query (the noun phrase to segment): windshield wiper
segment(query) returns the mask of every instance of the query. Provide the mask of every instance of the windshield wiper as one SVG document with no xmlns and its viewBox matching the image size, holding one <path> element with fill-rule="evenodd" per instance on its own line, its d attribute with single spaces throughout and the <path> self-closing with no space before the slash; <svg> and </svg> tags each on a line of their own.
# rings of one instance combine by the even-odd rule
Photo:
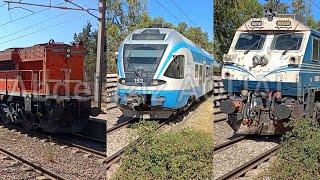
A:
<svg viewBox="0 0 320 180">
<path fill-rule="evenodd" d="M 250 49 L 247 49 L 244 53 L 244 54 L 248 54 L 250 50 L 251 50 L 260 42 L 261 38 L 260 39 L 254 42 L 249 48 Z"/>
<path fill-rule="evenodd" d="M 284 55 L 292 48 L 296 46 L 300 43 L 300 41 L 299 39 L 296 43 L 291 46 L 290 46 L 281 54 Z"/>
</svg>

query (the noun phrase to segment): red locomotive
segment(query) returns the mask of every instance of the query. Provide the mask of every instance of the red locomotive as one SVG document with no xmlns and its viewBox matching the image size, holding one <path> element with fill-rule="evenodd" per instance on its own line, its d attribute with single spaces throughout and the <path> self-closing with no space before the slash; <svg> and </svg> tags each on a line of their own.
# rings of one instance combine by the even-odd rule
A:
<svg viewBox="0 0 320 180">
<path fill-rule="evenodd" d="M 84 47 L 81 45 L 72 45 L 54 43 L 52 39 L 48 43 L 35 45 L 31 47 L 6 49 L 0 53 L 0 117 L 4 123 L 22 123 L 23 127 L 29 130 L 37 127 L 49 132 L 68 133 L 78 132 L 86 127 L 91 112 L 91 97 L 90 93 L 85 93 L 85 87 L 83 83 L 83 73 Z"/>
</svg>

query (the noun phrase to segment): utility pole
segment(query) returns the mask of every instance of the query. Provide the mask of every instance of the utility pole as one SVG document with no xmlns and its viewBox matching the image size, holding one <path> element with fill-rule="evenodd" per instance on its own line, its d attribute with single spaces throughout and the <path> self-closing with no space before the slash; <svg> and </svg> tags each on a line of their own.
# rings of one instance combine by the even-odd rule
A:
<svg viewBox="0 0 320 180">
<path fill-rule="evenodd" d="M 106 0 L 99 0 L 99 28 L 98 33 L 97 52 L 96 70 L 95 77 L 95 92 L 94 97 L 99 109 L 101 110 L 101 101 L 102 87 L 102 83 L 104 79 L 104 74 L 103 72 L 106 67 L 104 65 L 105 55 L 104 57 L 105 48 L 104 50 L 106 37 L 105 34 L 105 26 L 106 4 Z"/>
</svg>

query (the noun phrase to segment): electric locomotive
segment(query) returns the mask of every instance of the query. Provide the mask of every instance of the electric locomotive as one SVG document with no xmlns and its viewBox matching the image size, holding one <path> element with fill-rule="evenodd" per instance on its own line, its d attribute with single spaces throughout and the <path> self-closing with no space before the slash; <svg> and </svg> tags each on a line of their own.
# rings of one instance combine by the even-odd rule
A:
<svg viewBox="0 0 320 180">
<path fill-rule="evenodd" d="M 28 130 L 39 128 L 47 132 L 62 133 L 71 133 L 78 132 L 85 128 L 87 125 L 90 114 L 97 116 L 99 114 L 91 112 L 97 108 L 91 108 L 91 94 L 86 91 L 83 82 L 83 71 L 84 49 L 83 45 L 71 45 L 60 43 L 56 43 L 52 40 L 48 43 L 35 45 L 31 47 L 23 48 L 12 48 L 0 52 L 0 119 L 4 124 L 17 123 L 21 123 L 24 128 Z"/>
<path fill-rule="evenodd" d="M 190 105 L 200 97 L 213 90 L 213 69 L 217 64 L 209 53 L 199 47 L 173 29 L 165 28 L 145 28 L 143 29 L 137 29 L 127 36 L 120 46 L 118 52 L 118 75 L 119 77 L 117 95 L 118 95 L 118 103 L 125 116 L 149 119 L 150 118 L 167 118 L 178 111 Z"/>
<path fill-rule="evenodd" d="M 294 15 L 280 15 L 276 16 L 269 14 L 261 18 L 252 18 L 240 27 L 236 32 L 228 54 L 224 55 L 224 64 L 222 70 L 222 76 L 226 90 L 229 94 L 229 98 L 221 104 L 220 110 L 228 115 L 228 123 L 235 132 L 242 133 L 267 135 L 280 134 L 286 130 L 282 124 L 292 119 L 307 118 L 319 119 L 320 105 L 320 32 L 312 29 L 296 19 Z"/>
</svg>

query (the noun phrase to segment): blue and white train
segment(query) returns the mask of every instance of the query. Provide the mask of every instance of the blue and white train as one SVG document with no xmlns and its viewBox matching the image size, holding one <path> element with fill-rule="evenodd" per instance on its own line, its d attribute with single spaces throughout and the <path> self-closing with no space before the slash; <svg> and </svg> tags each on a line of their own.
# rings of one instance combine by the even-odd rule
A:
<svg viewBox="0 0 320 180">
<path fill-rule="evenodd" d="M 213 90 L 213 67 L 217 65 L 214 61 L 212 56 L 173 29 L 165 28 L 146 28 L 144 29 L 137 29 L 127 36 L 120 46 L 118 52 L 118 77 L 119 77 L 117 94 L 119 99 L 118 103 L 125 116 L 149 119 L 150 118 L 167 118 L 179 110 L 186 107 L 199 98 L 209 92 Z"/>
<path fill-rule="evenodd" d="M 307 118 L 319 119 L 320 107 L 320 32 L 314 30 L 295 19 L 294 15 L 280 15 L 278 16 L 268 15 L 261 18 L 252 18 L 240 27 L 236 32 L 232 43 L 228 53 L 224 57 L 224 65 L 222 69 L 222 76 L 226 90 L 229 92 L 229 99 L 223 102 L 220 108 L 224 113 L 228 114 L 228 123 L 234 130 L 240 133 L 259 134 L 265 135 L 280 134 L 285 130 L 283 123 L 292 119 Z"/>
</svg>

